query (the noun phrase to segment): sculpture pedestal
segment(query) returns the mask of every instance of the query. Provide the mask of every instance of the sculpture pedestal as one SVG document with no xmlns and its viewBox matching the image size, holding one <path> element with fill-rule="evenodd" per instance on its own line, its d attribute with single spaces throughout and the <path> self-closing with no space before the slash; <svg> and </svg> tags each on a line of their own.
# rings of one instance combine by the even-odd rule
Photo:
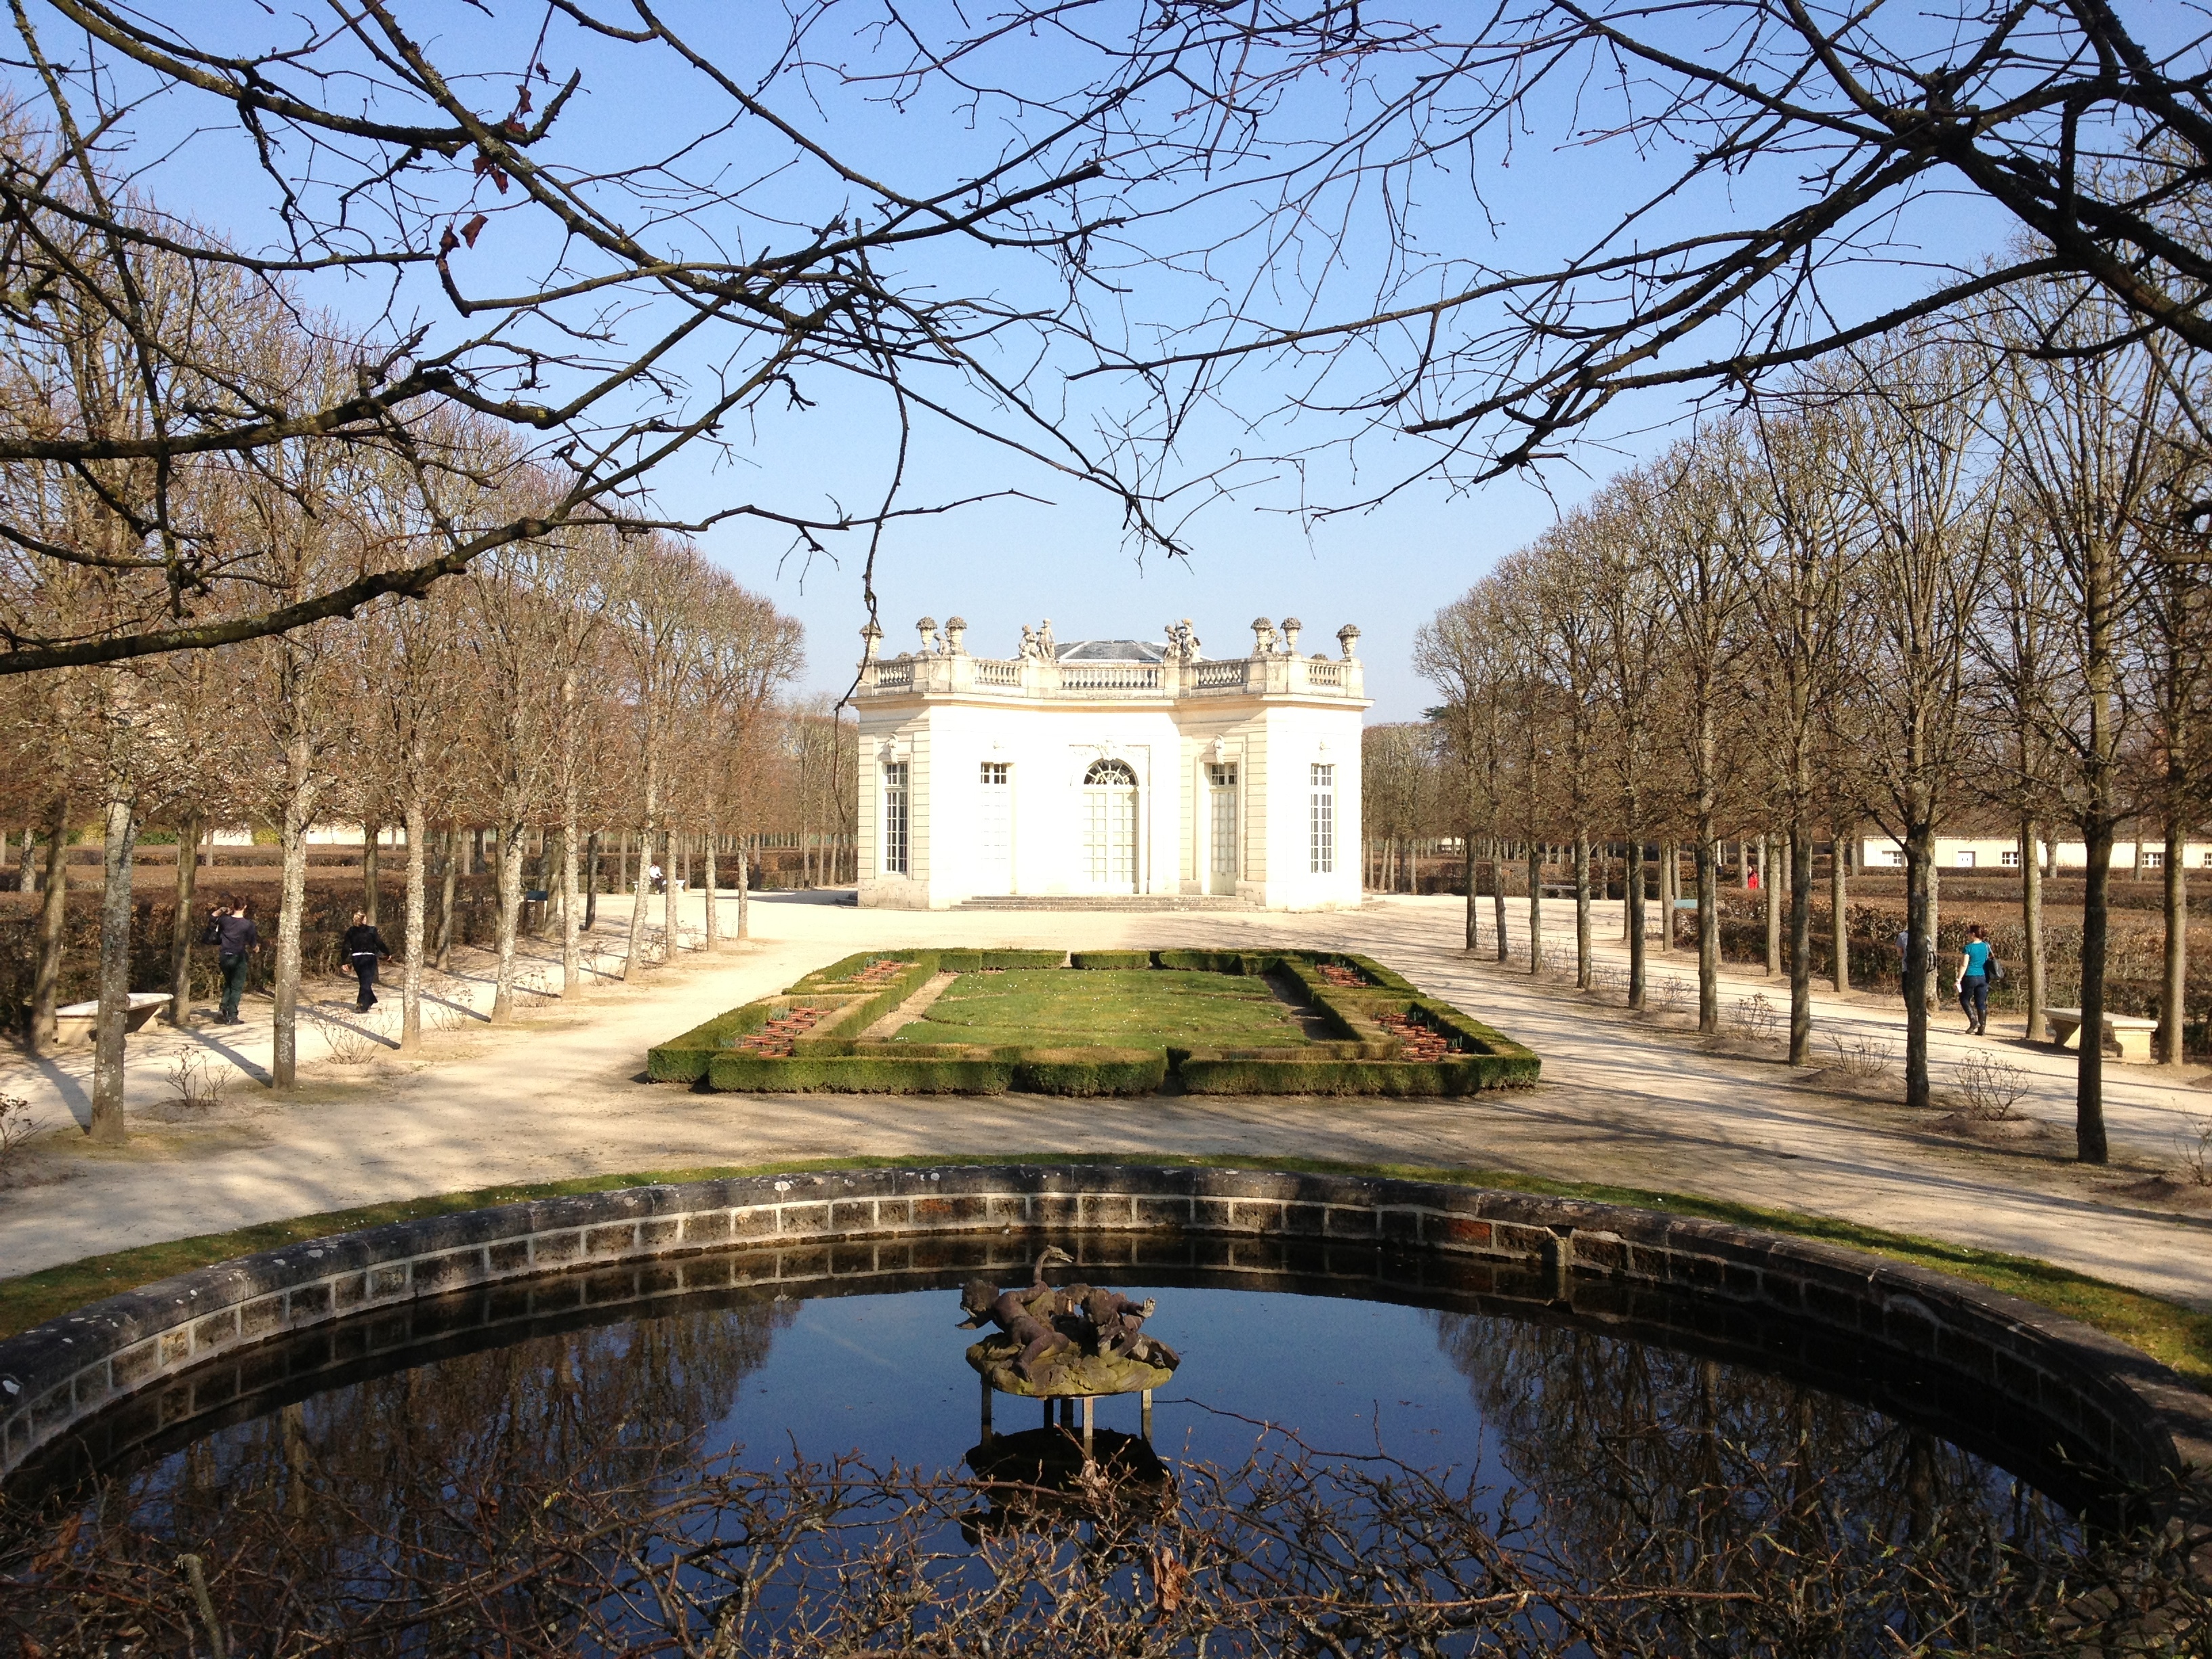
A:
<svg viewBox="0 0 2212 1659">
<path fill-rule="evenodd" d="M 1022 1348 L 1011 1336 L 997 1333 L 969 1346 L 965 1358 L 981 1380 L 981 1425 L 985 1442 L 991 1440 L 994 1393 L 1043 1401 L 1045 1428 L 1052 1427 L 1054 1400 L 1060 1402 L 1061 1425 L 1073 1430 L 1074 1401 L 1081 1401 L 1081 1435 L 1087 1458 L 1095 1437 L 1093 1401 L 1098 1397 L 1133 1394 L 1141 1395 L 1141 1438 L 1148 1443 L 1152 1432 L 1152 1390 L 1172 1379 L 1173 1370 L 1124 1356 L 1074 1354 L 1058 1356 L 1042 1378 L 1035 1382 L 1022 1374 L 1016 1364 Z"/>
</svg>

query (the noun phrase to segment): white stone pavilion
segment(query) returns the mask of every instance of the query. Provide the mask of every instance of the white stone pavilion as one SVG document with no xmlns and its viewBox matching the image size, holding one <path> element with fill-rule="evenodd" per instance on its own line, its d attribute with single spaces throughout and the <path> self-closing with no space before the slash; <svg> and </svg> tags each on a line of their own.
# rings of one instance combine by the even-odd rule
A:
<svg viewBox="0 0 2212 1659">
<path fill-rule="evenodd" d="M 1024 629 L 1020 653 L 1003 659 L 969 655 L 957 617 L 942 627 L 923 618 L 920 651 L 886 659 L 871 624 L 858 688 L 860 904 L 891 908 L 939 908 L 1001 896 L 1151 896 L 1164 905 L 1197 898 L 1291 910 L 1358 905 L 1362 678 L 1355 627 L 1338 630 L 1341 656 L 1299 654 L 1300 623 L 1255 621 L 1250 655 L 1209 659 L 1186 620 L 1160 642 L 1102 639 L 1057 644 L 1049 624 Z"/>
</svg>

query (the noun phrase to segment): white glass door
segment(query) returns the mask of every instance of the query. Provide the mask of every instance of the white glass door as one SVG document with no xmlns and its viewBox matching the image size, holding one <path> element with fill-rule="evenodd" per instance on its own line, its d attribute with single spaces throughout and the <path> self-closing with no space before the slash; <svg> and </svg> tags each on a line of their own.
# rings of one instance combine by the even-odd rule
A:
<svg viewBox="0 0 2212 1659">
<path fill-rule="evenodd" d="M 981 805 L 978 818 L 978 892 L 1005 895 L 1012 891 L 1010 767 L 1006 763 L 983 763 L 981 768 Z"/>
<path fill-rule="evenodd" d="M 1239 843 L 1236 766 L 1214 764 L 1207 767 L 1209 790 L 1209 864 L 1207 892 L 1218 895 L 1234 895 L 1239 868 Z"/>
<path fill-rule="evenodd" d="M 1099 761 L 1088 769 L 1084 784 L 1085 850 L 1086 878 L 1094 890 L 1107 892 L 1134 892 L 1137 885 L 1137 790 L 1134 773 L 1125 762 Z"/>
</svg>

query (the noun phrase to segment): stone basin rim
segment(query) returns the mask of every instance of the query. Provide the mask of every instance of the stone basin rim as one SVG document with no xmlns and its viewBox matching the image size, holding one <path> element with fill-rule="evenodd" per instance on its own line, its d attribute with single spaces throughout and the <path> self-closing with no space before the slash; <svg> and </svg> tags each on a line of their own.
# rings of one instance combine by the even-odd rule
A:
<svg viewBox="0 0 2212 1659">
<path fill-rule="evenodd" d="M 825 1250 L 848 1241 L 967 1233 L 1172 1235 L 1364 1243 L 1495 1263 L 1507 1270 L 1649 1285 L 1896 1350 L 1967 1386 L 1981 1385 L 2100 1449 L 2113 1474 L 2146 1486 L 2177 1480 L 2212 1498 L 2212 1400 L 2141 1352 L 2042 1306 L 1906 1263 L 1734 1224 L 1583 1200 L 1395 1177 L 1156 1165 L 948 1164 L 933 1168 L 863 1169 L 633 1187 L 402 1221 L 289 1245 L 185 1273 L 92 1304 L 0 1343 L 0 1475 L 11 1472 L 89 1418 L 214 1359 L 356 1316 L 476 1286 L 749 1246 Z"/>
</svg>

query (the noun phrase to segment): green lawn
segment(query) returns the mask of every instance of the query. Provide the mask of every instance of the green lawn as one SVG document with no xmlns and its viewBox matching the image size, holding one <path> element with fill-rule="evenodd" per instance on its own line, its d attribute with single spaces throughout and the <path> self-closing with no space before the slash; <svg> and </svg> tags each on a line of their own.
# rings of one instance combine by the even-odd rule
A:
<svg viewBox="0 0 2212 1659">
<path fill-rule="evenodd" d="M 919 1019 L 896 1031 L 893 1041 L 924 1043 L 953 1042 L 1054 1048 L 1095 1046 L 1142 1048 L 1297 1045 L 1307 1041 L 1293 1013 L 1257 978 L 1194 971 L 1059 969 L 962 974 Z"/>
</svg>

